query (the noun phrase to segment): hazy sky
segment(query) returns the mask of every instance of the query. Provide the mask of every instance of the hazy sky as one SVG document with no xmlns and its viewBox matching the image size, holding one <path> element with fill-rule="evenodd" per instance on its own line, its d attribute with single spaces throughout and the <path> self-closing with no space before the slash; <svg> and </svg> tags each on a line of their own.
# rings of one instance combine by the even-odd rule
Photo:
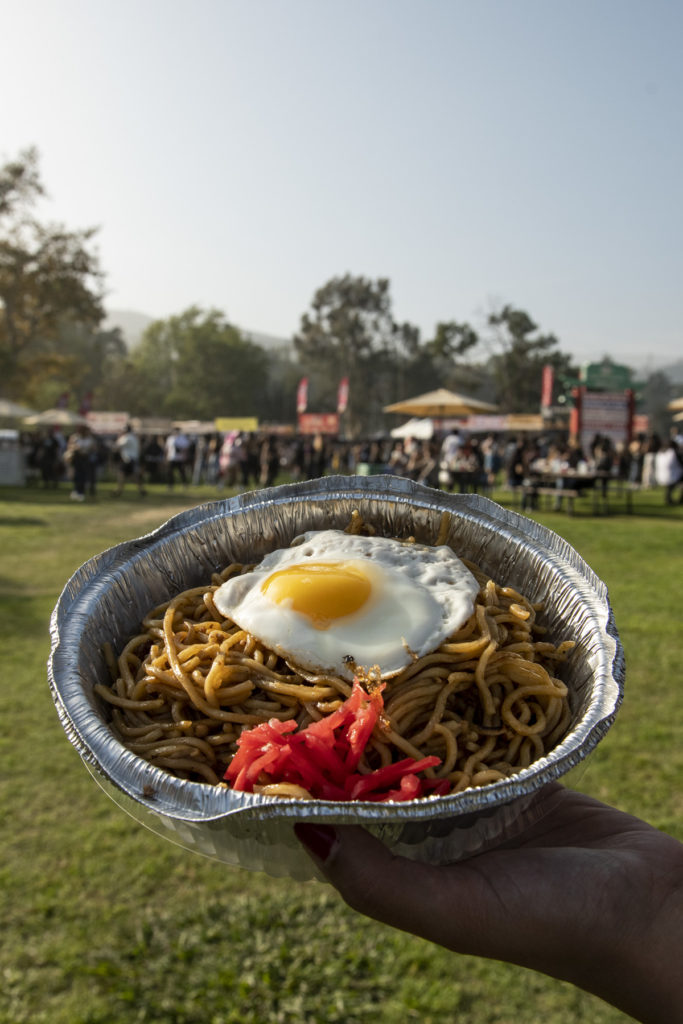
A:
<svg viewBox="0 0 683 1024">
<path fill-rule="evenodd" d="M 35 144 L 50 199 L 44 214 L 74 229 L 98 224 L 100 260 L 107 277 L 107 306 L 165 317 L 195 304 L 220 309 L 242 328 L 284 336 L 294 333 L 317 288 L 341 273 L 389 278 L 396 317 L 416 324 L 429 337 L 437 320 L 467 320 L 480 329 L 489 311 L 505 302 L 523 308 L 581 362 L 605 355 L 651 369 L 683 355 L 683 59 L 683 5 L 677 0 L 152 0 L 4 0 L 0 38 L 0 162 Z"/>
</svg>

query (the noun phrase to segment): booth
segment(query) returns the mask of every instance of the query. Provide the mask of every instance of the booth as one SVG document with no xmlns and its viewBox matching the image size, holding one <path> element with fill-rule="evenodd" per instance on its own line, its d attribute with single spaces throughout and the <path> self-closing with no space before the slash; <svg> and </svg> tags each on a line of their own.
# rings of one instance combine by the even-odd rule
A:
<svg viewBox="0 0 683 1024">
<path fill-rule="evenodd" d="M 26 473 L 25 462 L 18 431 L 14 429 L 0 429 L 0 484 L 7 485 L 23 486 L 26 482 Z"/>
</svg>

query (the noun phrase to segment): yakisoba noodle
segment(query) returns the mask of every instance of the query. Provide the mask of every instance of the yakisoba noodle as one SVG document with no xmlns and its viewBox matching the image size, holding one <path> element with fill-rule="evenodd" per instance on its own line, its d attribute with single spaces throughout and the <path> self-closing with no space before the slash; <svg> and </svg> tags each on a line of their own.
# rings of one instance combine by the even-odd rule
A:
<svg viewBox="0 0 683 1024">
<path fill-rule="evenodd" d="M 220 785 L 242 731 L 270 719 L 295 719 L 301 728 L 337 709 L 351 692 L 351 683 L 331 675 L 315 675 L 298 670 L 218 612 L 212 596 L 225 579 L 253 568 L 235 562 L 213 577 L 210 584 L 186 590 L 147 614 L 138 633 L 115 659 L 110 647 L 106 652 L 112 675 L 112 686 L 96 685 L 96 692 L 112 706 L 113 726 L 128 749 L 157 766 L 187 779 Z M 565 734 L 571 719 L 566 686 L 554 674 L 574 642 L 549 643 L 536 619 L 542 608 L 513 589 L 493 581 L 476 566 L 465 561 L 480 587 L 473 614 L 445 643 L 384 683 L 384 713 L 367 747 L 360 769 L 367 772 L 407 756 L 419 759 L 436 754 L 442 763 L 424 774 L 449 781 L 451 793 L 504 779 L 550 751 Z M 282 796 L 306 796 L 285 784 L 271 784 L 254 790 Z M 346 532 L 374 533 L 355 513 Z M 371 668 L 362 675 L 366 687 L 375 685 Z M 448 523 L 445 518 L 437 543 L 441 543 Z"/>
</svg>

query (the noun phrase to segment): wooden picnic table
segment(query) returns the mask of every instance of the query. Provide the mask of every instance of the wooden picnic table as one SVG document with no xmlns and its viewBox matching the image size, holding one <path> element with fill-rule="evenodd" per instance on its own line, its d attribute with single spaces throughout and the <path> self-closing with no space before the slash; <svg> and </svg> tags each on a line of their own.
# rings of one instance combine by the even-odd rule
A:
<svg viewBox="0 0 683 1024">
<path fill-rule="evenodd" d="M 545 499 L 546 508 L 550 505 L 551 498 L 556 511 L 562 509 L 565 501 L 567 510 L 571 516 L 574 512 L 574 501 L 589 491 L 591 495 L 593 514 L 610 514 L 609 499 L 610 484 L 623 484 L 626 497 L 627 511 L 632 511 L 632 491 L 624 481 L 618 480 L 607 471 L 531 471 L 522 484 L 522 508 L 538 508 L 538 498 Z"/>
</svg>

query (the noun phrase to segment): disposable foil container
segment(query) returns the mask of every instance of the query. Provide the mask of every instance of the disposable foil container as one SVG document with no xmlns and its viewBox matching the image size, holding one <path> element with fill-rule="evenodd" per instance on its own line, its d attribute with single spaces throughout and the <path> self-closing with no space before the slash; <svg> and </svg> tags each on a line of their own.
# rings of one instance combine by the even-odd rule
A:
<svg viewBox="0 0 683 1024">
<path fill-rule="evenodd" d="M 397 854 L 429 863 L 449 863 L 480 851 L 520 822 L 540 788 L 579 767 L 611 726 L 623 695 L 624 658 L 605 586 L 570 545 L 542 525 L 476 494 L 447 494 L 395 476 L 333 477 L 259 490 L 199 506 L 176 516 L 152 533 L 112 548 L 87 561 L 68 581 L 52 614 L 48 676 L 62 727 L 90 771 L 117 804 L 155 832 L 187 848 L 234 866 L 305 880 L 316 876 L 314 867 L 294 836 L 293 826 L 297 821 L 362 824 Z M 560 672 L 568 688 L 573 723 L 564 739 L 551 753 L 507 779 L 452 795 L 395 803 L 301 801 L 233 792 L 229 789 L 179 779 L 128 751 L 110 728 L 110 710 L 94 691 L 94 684 L 110 682 L 102 648 L 107 641 L 120 650 L 148 611 L 184 589 L 202 584 L 232 561 L 251 562 L 306 531 L 346 527 L 355 510 L 382 535 L 435 543 L 444 511 L 451 514 L 447 542 L 459 556 L 475 561 L 498 582 L 514 587 L 533 601 L 545 601 L 544 619 L 554 640 L 574 639 L 577 645 Z"/>
</svg>

